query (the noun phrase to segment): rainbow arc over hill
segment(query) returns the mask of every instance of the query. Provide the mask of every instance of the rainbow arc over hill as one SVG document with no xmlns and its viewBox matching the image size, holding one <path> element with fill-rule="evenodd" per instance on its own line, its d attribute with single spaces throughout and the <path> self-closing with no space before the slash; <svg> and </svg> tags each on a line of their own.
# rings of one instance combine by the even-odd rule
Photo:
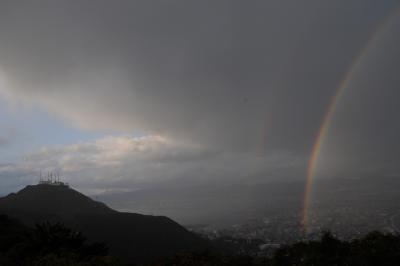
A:
<svg viewBox="0 0 400 266">
<path fill-rule="evenodd" d="M 383 21 L 372 33 L 364 46 L 357 54 L 354 58 L 347 71 L 341 80 L 330 101 L 315 138 L 308 163 L 306 174 L 306 179 L 303 197 L 303 202 L 301 216 L 301 230 L 306 233 L 309 225 L 309 219 L 310 203 L 313 185 L 315 177 L 316 168 L 320 154 L 321 148 L 324 142 L 325 137 L 330 125 L 339 101 L 345 91 L 349 86 L 349 83 L 355 71 L 374 44 L 378 41 L 381 34 L 384 30 L 400 13 L 400 5 L 387 15 Z"/>
</svg>

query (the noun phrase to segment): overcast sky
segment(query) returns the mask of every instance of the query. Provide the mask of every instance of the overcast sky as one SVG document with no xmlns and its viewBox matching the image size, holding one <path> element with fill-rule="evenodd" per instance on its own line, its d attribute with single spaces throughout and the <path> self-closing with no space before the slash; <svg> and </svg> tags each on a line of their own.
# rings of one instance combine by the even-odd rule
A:
<svg viewBox="0 0 400 266">
<path fill-rule="evenodd" d="M 155 186 L 165 182 L 265 182 L 272 180 L 304 179 L 309 155 L 325 113 L 342 80 L 354 65 L 349 82 L 339 100 L 323 144 L 318 167 L 318 176 L 399 176 L 400 96 L 400 13 L 396 11 L 399 1 L 354 0 L 332 1 L 325 0 L 214 1 L 114 1 L 31 1 L 1 0 L 0 9 L 0 192 L 5 193 L 36 181 L 40 170 L 60 170 L 65 179 L 75 186 L 94 193 L 109 191 L 129 191 L 145 185 Z"/>
</svg>

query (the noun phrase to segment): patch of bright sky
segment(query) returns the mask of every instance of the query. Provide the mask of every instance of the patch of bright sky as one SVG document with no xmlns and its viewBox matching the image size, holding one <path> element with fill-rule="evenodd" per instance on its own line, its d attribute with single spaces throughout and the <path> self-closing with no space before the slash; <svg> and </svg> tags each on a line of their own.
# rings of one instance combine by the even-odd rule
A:
<svg viewBox="0 0 400 266">
<path fill-rule="evenodd" d="M 145 134 L 138 132 L 124 132 L 112 131 L 102 132 L 84 131 L 71 125 L 64 120 L 56 116 L 50 114 L 44 110 L 32 107 L 19 109 L 14 106 L 12 108 L 4 99 L 0 98 L 0 136 L 6 132 L 12 132 L 13 136 L 7 136 L 10 138 L 9 142 L 5 145 L 0 146 L 0 163 L 9 163 L 22 158 L 23 155 L 34 151 L 46 146 L 60 146 L 90 141 L 110 135 L 124 135 L 128 134 L 134 136 L 142 136 Z"/>
</svg>

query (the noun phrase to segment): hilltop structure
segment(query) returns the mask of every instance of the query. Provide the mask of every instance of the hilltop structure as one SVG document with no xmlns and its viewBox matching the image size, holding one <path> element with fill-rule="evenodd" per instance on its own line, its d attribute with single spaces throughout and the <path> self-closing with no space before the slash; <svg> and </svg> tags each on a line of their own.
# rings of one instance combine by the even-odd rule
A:
<svg viewBox="0 0 400 266">
<path fill-rule="evenodd" d="M 47 176 L 45 177 L 42 176 L 42 172 L 40 175 L 40 177 L 38 185 L 45 185 L 58 186 L 62 186 L 69 187 L 69 184 L 65 182 L 60 181 L 60 174 L 58 173 L 48 172 Z"/>
</svg>

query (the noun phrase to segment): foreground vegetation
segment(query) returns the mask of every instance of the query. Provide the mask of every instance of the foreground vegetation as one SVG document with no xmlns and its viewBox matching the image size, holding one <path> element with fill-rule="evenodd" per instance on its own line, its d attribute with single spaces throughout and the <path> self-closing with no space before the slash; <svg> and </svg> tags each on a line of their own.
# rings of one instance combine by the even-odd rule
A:
<svg viewBox="0 0 400 266">
<path fill-rule="evenodd" d="M 45 223 L 37 225 L 35 228 L 28 228 L 17 221 L 9 218 L 4 215 L 0 215 L 0 265 L 9 266 L 65 266 L 103 266 L 110 266 L 118 264 L 116 259 L 107 255 L 108 251 L 106 245 L 99 243 L 88 244 L 86 239 L 80 233 L 70 229 L 58 223 Z"/>
<path fill-rule="evenodd" d="M 362 238 L 349 241 L 342 241 L 336 238 L 331 234 L 327 232 L 317 241 L 301 242 L 279 248 L 271 257 L 257 258 L 246 256 L 225 256 L 210 252 L 195 254 L 181 254 L 169 259 L 153 265 L 194 265 L 198 266 L 221 265 L 233 265 L 240 266 L 244 265 L 265 266 L 394 266 L 400 265 L 400 236 L 396 234 L 386 234 L 379 232 L 372 232 Z"/>
<path fill-rule="evenodd" d="M 254 257 L 242 255 L 227 255 L 214 249 L 199 253 L 181 253 L 168 258 L 156 259 L 147 265 L 155 266 L 162 265 L 189 266 L 246 265 L 263 266 L 343 266 L 347 265 L 356 266 L 385 266 L 400 265 L 400 236 L 396 234 L 386 234 L 379 232 L 372 232 L 362 238 L 349 241 L 343 241 L 336 238 L 331 233 L 324 233 L 319 241 L 301 242 L 279 248 L 271 257 Z M 9 266 L 23 266 L 27 265 L 40 266 L 113 266 L 122 265 L 117 258 L 108 255 L 108 251 L 106 245 L 99 243 L 88 243 L 81 233 L 72 230 L 60 224 L 43 223 L 33 228 L 29 228 L 12 219 L 0 215 L 0 265 Z"/>
</svg>

